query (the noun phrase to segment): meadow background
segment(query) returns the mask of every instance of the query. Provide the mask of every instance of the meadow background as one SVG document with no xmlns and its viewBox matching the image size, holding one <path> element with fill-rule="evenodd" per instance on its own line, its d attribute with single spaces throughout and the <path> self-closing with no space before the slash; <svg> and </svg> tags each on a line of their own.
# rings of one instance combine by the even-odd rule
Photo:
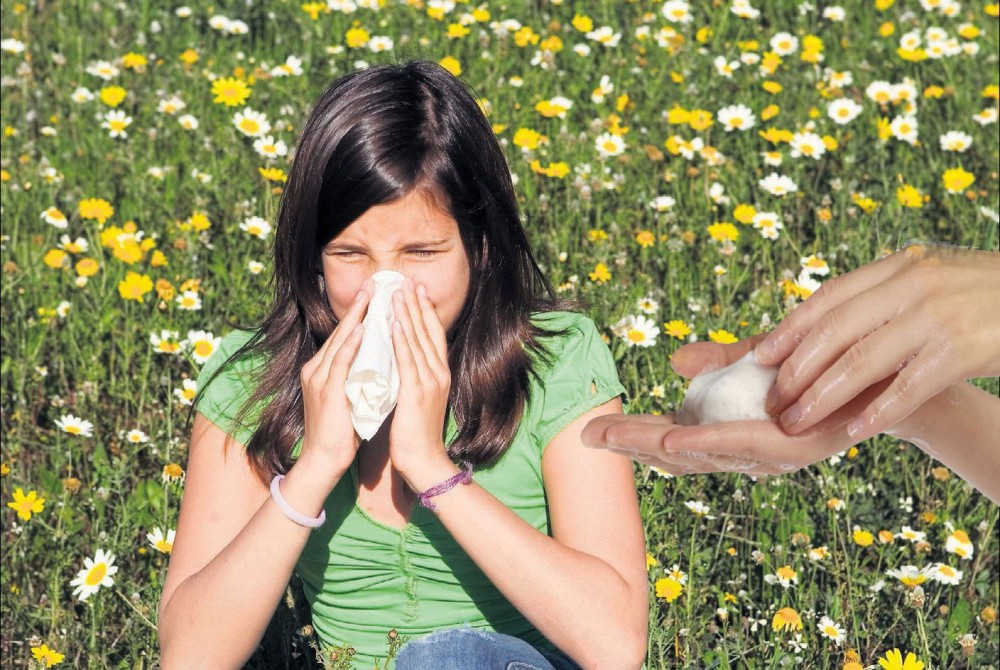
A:
<svg viewBox="0 0 1000 670">
<path fill-rule="evenodd" d="M 825 281 L 916 239 L 996 250 L 998 239 L 998 4 L 980 1 L 846 0 L 839 6 L 821 2 L 519 2 L 375 1 L 170 3 L 37 0 L 2 4 L 2 173 L 2 548 L 0 662 L 4 668 L 157 668 L 156 610 L 183 487 L 192 381 L 222 334 L 258 319 L 268 298 L 270 233 L 297 133 L 311 101 L 334 76 L 365 66 L 417 57 L 440 61 L 476 89 L 506 150 L 536 254 L 559 293 L 581 297 L 610 344 L 636 412 L 672 412 L 685 388 L 667 361 L 684 340 L 742 338 L 769 327 Z M 651 567 L 649 668 L 819 668 L 904 667 L 888 658 L 893 649 L 913 653 L 929 668 L 997 668 L 998 508 L 917 449 L 882 437 L 800 473 L 758 482 L 736 475 L 673 478 L 636 466 Z M 318 668 L 302 604 L 293 588 L 249 668 Z M 914 566 L 909 586 L 886 572 Z"/>
</svg>

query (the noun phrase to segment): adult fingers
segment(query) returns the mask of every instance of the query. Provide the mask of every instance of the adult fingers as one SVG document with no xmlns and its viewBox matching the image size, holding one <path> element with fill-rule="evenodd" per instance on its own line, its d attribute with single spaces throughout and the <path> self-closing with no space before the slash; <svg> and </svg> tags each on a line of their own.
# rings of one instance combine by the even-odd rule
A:
<svg viewBox="0 0 1000 670">
<path fill-rule="evenodd" d="M 889 386 L 853 418 L 847 425 L 847 431 L 853 441 L 858 442 L 888 430 L 901 421 L 921 405 L 942 391 L 947 384 L 940 381 L 944 378 L 943 363 L 946 359 L 939 347 L 929 346 L 924 349 L 901 369 Z"/>
<path fill-rule="evenodd" d="M 781 426 L 788 434 L 797 434 L 807 430 L 853 399 L 866 389 L 880 381 L 896 374 L 926 346 L 925 335 L 919 328 L 919 319 L 910 314 L 888 324 L 852 345 L 800 395 L 797 400 L 781 413 L 779 420 Z"/>
<path fill-rule="evenodd" d="M 713 342 L 698 342 L 687 344 L 679 348 L 671 357 L 671 365 L 675 371 L 682 376 L 689 379 L 710 371 L 730 365 L 744 356 L 766 337 L 767 333 L 762 333 L 732 344 L 721 344 Z"/>
<path fill-rule="evenodd" d="M 906 250 L 900 252 L 861 267 L 824 283 L 821 288 L 790 313 L 757 348 L 757 358 L 763 365 L 775 365 L 784 361 L 816 326 L 829 311 L 860 293 L 885 281 L 911 260 L 913 253 Z"/>
<path fill-rule="evenodd" d="M 608 448 L 607 432 L 610 428 L 619 424 L 630 423 L 648 423 L 660 426 L 672 422 L 672 420 L 661 415 L 632 415 L 610 414 L 600 416 L 593 419 L 584 427 L 581 436 L 584 446 L 591 448 Z"/>
</svg>

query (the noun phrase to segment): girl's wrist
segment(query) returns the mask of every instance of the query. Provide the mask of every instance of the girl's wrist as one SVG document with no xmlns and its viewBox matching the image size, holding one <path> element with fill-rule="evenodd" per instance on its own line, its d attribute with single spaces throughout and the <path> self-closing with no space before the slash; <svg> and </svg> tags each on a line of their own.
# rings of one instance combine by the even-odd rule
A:
<svg viewBox="0 0 1000 670">
<path fill-rule="evenodd" d="M 393 465 L 413 491 L 419 494 L 446 479 L 460 472 L 460 468 L 450 460 L 442 442 L 440 451 L 432 451 L 430 456 L 413 459 L 412 462 L 398 463 L 396 459 L 393 460 Z"/>
<path fill-rule="evenodd" d="M 331 459 L 325 456 L 309 452 L 303 447 L 302 453 L 289 470 L 287 474 L 291 477 L 294 471 L 296 479 L 319 491 L 324 491 L 327 496 L 346 473 L 350 467 L 352 460 L 345 463 L 340 459 Z"/>
</svg>

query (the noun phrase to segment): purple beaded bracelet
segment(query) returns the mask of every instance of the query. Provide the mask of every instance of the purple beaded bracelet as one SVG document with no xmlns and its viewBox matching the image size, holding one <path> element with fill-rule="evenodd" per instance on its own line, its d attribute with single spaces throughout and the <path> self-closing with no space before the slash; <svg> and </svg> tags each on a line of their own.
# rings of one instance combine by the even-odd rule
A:
<svg viewBox="0 0 1000 670">
<path fill-rule="evenodd" d="M 438 507 L 431 501 L 431 498 L 442 494 L 450 490 L 459 484 L 467 485 L 472 481 L 473 465 L 467 461 L 461 462 L 462 472 L 456 474 L 444 481 L 426 490 L 418 495 L 419 504 L 435 513 Z"/>
</svg>

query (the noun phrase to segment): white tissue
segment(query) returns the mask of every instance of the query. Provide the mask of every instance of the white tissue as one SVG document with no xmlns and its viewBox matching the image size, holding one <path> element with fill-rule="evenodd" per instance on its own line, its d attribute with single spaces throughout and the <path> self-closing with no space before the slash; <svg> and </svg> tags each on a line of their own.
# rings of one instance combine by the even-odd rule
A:
<svg viewBox="0 0 1000 670">
<path fill-rule="evenodd" d="M 359 350 L 348 373 L 346 384 L 346 393 L 351 405 L 351 419 L 356 432 L 362 439 L 367 440 L 373 436 L 394 408 L 398 397 L 399 383 L 398 369 L 391 338 L 394 315 L 392 304 L 392 293 L 401 287 L 404 276 L 398 272 L 386 270 L 377 272 L 372 277 L 375 283 L 375 289 L 363 321 L 364 331 Z"/>
<path fill-rule="evenodd" d="M 726 367 L 699 375 L 693 379 L 687 391 L 680 411 L 676 414 L 675 423 L 682 425 L 702 425 L 726 421 L 749 420 L 772 420 L 764 408 L 767 393 L 777 377 L 778 367 L 760 365 L 752 352 Z"/>
</svg>

